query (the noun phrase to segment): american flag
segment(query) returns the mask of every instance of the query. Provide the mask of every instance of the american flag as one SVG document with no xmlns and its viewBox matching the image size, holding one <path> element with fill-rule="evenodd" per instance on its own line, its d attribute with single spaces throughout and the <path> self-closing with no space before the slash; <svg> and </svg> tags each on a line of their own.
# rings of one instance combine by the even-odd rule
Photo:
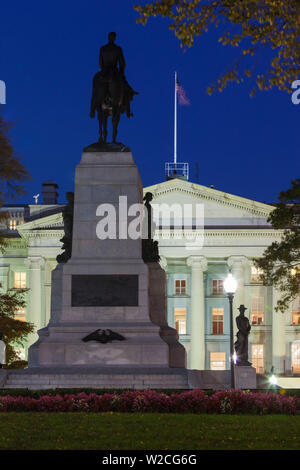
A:
<svg viewBox="0 0 300 470">
<path fill-rule="evenodd" d="M 184 105 L 190 105 L 190 102 L 186 95 L 184 90 L 182 86 L 180 84 L 178 80 L 176 80 L 176 92 L 178 93 L 179 99 L 179 104 Z"/>
</svg>

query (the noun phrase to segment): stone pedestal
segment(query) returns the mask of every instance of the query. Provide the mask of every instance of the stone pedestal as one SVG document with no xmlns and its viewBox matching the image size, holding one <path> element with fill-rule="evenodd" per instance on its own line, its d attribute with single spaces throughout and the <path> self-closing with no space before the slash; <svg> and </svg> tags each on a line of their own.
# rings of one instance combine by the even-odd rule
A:
<svg viewBox="0 0 300 470">
<path fill-rule="evenodd" d="M 76 167 L 72 256 L 68 262 L 57 266 L 52 275 L 51 317 L 48 326 L 39 331 L 39 340 L 29 348 L 29 367 L 27 375 L 38 367 L 42 372 L 38 377 L 45 377 L 44 371 L 54 374 L 65 371 L 76 374 L 84 369 L 91 369 L 84 386 L 94 386 L 89 381 L 93 368 L 101 371 L 101 375 L 119 373 L 120 368 L 130 369 L 130 382 L 132 386 L 144 383 L 151 387 L 151 371 L 160 370 L 159 383 L 161 387 L 170 385 L 170 368 L 172 368 L 172 387 L 176 387 L 176 367 L 179 373 L 177 385 L 183 388 L 183 381 L 188 388 L 185 349 L 179 342 L 177 331 L 167 325 L 166 310 L 165 272 L 157 263 L 145 264 L 142 258 L 140 238 L 134 239 L 127 236 L 128 225 L 134 218 L 133 204 L 142 203 L 142 187 L 138 171 L 130 152 L 83 152 L 81 163 Z M 109 342 L 105 344 L 95 341 L 83 342 L 83 338 L 99 329 L 110 330 L 123 336 L 126 340 Z M 112 217 L 109 223 L 115 220 L 110 208 L 115 208 L 116 224 L 114 238 L 99 239 L 101 225 L 108 211 Z M 115 381 L 101 380 L 107 387 L 122 383 L 123 372 Z M 145 375 L 145 367 L 148 371 L 148 378 L 141 380 L 141 374 Z M 75 380 L 61 381 L 63 386 Z M 165 386 L 161 377 L 165 373 Z M 128 379 L 122 385 L 128 387 Z"/>
<path fill-rule="evenodd" d="M 7 378 L 8 371 L 4 369 L 0 369 L 0 388 L 5 386 Z"/>
<path fill-rule="evenodd" d="M 235 384 L 235 388 L 238 389 L 256 389 L 257 387 L 256 374 L 256 369 L 250 366 L 235 366 L 234 370 Z"/>
</svg>

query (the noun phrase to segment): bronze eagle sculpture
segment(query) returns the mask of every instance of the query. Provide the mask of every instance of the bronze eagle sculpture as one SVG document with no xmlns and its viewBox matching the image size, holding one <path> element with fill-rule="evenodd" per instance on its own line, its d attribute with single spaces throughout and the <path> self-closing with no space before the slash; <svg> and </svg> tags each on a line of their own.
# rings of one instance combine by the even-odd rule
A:
<svg viewBox="0 0 300 470">
<path fill-rule="evenodd" d="M 92 341 L 96 341 L 101 343 L 104 344 L 117 340 L 122 341 L 126 339 L 125 337 L 109 329 L 98 329 L 81 340 L 85 342 Z"/>
</svg>

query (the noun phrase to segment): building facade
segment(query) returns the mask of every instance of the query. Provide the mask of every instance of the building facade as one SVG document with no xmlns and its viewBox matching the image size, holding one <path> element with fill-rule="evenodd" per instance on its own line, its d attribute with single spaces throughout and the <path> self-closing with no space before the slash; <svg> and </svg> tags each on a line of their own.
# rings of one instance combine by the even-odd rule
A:
<svg viewBox="0 0 300 470">
<path fill-rule="evenodd" d="M 211 369 L 216 370 L 229 369 L 229 301 L 223 289 L 223 282 L 230 270 L 239 283 L 234 299 L 234 316 L 238 315 L 238 306 L 244 304 L 247 308 L 247 315 L 252 326 L 249 338 L 249 358 L 258 373 L 268 373 L 273 365 L 276 374 L 300 377 L 300 303 L 297 299 L 284 314 L 274 311 L 279 294 L 273 287 L 265 287 L 259 281 L 259 274 L 253 264 L 254 258 L 259 257 L 273 241 L 280 240 L 281 232 L 273 230 L 266 220 L 274 207 L 179 179 L 173 179 L 144 189 L 154 195 L 152 206 L 159 208 L 158 212 L 154 211 L 156 226 L 155 238 L 158 240 L 162 266 L 167 272 L 168 323 L 177 329 L 181 341 L 187 351 L 188 367 L 194 369 Z M 13 205 L 2 208 L 10 215 L 1 229 L 6 230 L 7 246 L 0 260 L 0 280 L 2 292 L 13 288 L 28 288 L 26 294 L 27 308 L 16 313 L 16 318 L 25 319 L 34 323 L 37 330 L 47 325 L 50 317 L 51 283 L 51 273 L 56 265 L 56 257 L 61 251 L 61 240 L 63 233 L 62 205 L 57 204 L 56 185 L 50 182 L 44 185 L 43 204 Z M 26 358 L 28 346 L 38 338 L 34 333 L 21 353 Z M 188 224 L 182 226 L 182 214 L 189 210 Z M 204 224 L 198 226 L 198 220 L 194 217 L 198 209 Z"/>
</svg>

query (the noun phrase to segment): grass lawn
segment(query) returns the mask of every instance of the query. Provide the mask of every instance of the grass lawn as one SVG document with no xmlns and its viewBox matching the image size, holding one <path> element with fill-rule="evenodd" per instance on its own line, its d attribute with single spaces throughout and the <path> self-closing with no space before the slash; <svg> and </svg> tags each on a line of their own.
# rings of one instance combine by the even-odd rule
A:
<svg viewBox="0 0 300 470">
<path fill-rule="evenodd" d="M 0 414 L 0 449 L 39 450 L 63 450 L 85 450 L 89 449 L 100 450 L 112 449 L 110 450 L 167 449 L 181 450 L 188 449 L 300 449 L 300 416 L 268 415 L 269 416 L 235 415 L 155 414 L 111 413 L 40 413 L 11 412 Z"/>
</svg>

